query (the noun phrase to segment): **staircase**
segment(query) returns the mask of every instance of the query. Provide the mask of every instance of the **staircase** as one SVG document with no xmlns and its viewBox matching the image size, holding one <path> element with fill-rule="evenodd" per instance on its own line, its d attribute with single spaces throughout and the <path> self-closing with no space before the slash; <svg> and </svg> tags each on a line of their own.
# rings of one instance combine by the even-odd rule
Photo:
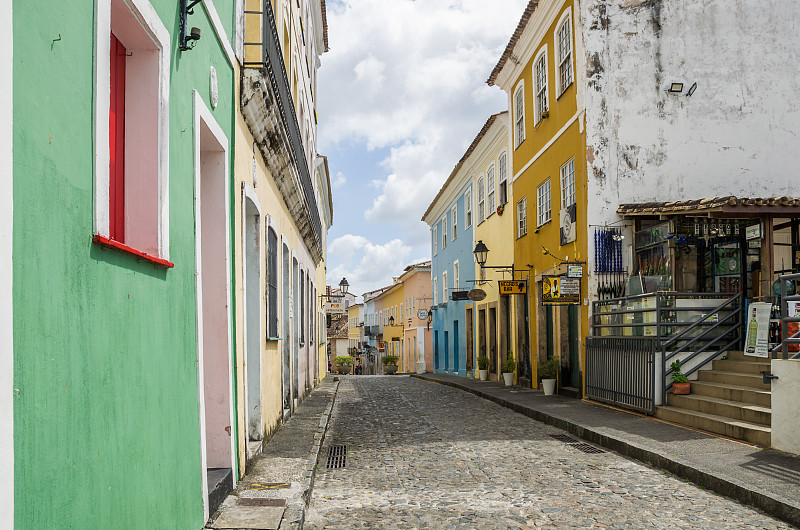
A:
<svg viewBox="0 0 800 530">
<path fill-rule="evenodd" d="M 698 370 L 698 379 L 691 382 L 691 395 L 679 395 L 667 394 L 667 406 L 657 407 L 656 417 L 676 423 L 689 426 L 767 447 L 771 445 L 771 399 L 770 384 L 763 385 L 761 371 L 770 370 L 770 359 L 745 356 L 742 351 L 728 351 L 726 360 L 712 360 L 712 370 Z"/>
</svg>

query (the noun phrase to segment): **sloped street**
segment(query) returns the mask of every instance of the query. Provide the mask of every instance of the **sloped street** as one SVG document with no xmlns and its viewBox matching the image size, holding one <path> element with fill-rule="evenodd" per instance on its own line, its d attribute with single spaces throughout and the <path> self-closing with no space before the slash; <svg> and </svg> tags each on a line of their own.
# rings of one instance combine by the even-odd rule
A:
<svg viewBox="0 0 800 530">
<path fill-rule="evenodd" d="M 468 393 L 442 385 L 406 377 L 343 377 L 317 470 L 312 499 L 306 519 L 306 528 L 464 528 L 791 528 L 765 514 L 660 471 L 586 443 L 561 431 Z M 333 446 L 345 446 L 346 458 L 326 458 Z"/>
</svg>

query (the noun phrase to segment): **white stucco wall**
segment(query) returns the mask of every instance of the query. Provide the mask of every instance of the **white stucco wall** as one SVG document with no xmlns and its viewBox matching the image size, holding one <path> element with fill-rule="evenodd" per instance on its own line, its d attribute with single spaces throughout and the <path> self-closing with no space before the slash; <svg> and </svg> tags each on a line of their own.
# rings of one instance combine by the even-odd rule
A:
<svg viewBox="0 0 800 530">
<path fill-rule="evenodd" d="M 795 156 L 800 110 L 795 103 L 800 97 L 800 61 L 793 36 L 800 21 L 800 10 L 794 2 L 753 0 L 588 0 L 583 3 L 584 39 L 587 57 L 587 147 L 589 163 L 589 196 L 602 198 L 590 205 L 596 219 L 616 219 L 603 213 L 604 209 L 613 212 L 619 203 L 734 195 L 753 196 L 798 195 Z M 683 95 L 667 94 L 666 89 L 673 82 L 684 82 Z M 694 81 L 699 86 L 691 98 L 684 95 Z"/>
<path fill-rule="evenodd" d="M 771 372 L 779 378 L 773 380 L 771 384 L 772 397 L 771 414 L 771 444 L 773 448 L 793 453 L 800 454 L 800 409 L 796 406 L 800 398 L 800 360 L 792 360 L 772 359 Z"/>
<path fill-rule="evenodd" d="M 619 203 L 674 200 L 733 195 L 749 197 L 797 196 L 799 192 L 795 159 L 800 111 L 795 103 L 800 97 L 800 61 L 793 36 L 800 21 L 800 10 L 795 2 L 752 0 L 583 0 L 580 6 L 586 65 L 586 119 L 588 178 L 588 224 L 599 225 L 619 221 L 616 210 Z M 665 92 L 672 82 L 685 83 L 682 95 Z M 690 98 L 685 94 L 695 81 L 698 87 Z"/>
</svg>

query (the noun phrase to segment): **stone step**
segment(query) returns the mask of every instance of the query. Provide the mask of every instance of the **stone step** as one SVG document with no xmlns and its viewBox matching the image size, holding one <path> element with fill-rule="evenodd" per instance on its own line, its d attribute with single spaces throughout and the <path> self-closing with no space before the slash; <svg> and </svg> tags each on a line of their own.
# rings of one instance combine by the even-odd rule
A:
<svg viewBox="0 0 800 530">
<path fill-rule="evenodd" d="M 666 398 L 669 405 L 682 409 L 697 411 L 722 417 L 754 423 L 766 426 L 771 426 L 771 408 L 735 401 L 694 394 L 686 395 L 676 395 L 669 393 Z"/>
<path fill-rule="evenodd" d="M 764 358 L 745 355 L 743 351 L 730 350 L 725 354 L 728 360 L 740 361 L 761 362 L 770 362 L 770 358 Z"/>
<path fill-rule="evenodd" d="M 697 373 L 698 377 L 698 381 L 721 383 L 731 385 L 747 387 L 765 390 L 770 390 L 770 384 L 764 384 L 761 374 L 743 374 L 735 372 L 716 370 L 699 370 Z"/>
<path fill-rule="evenodd" d="M 721 383 L 701 381 L 691 381 L 691 393 L 697 395 L 702 395 L 725 400 L 736 401 L 764 407 L 771 407 L 771 393 L 769 390 L 757 389 L 751 387 L 731 385 Z"/>
<path fill-rule="evenodd" d="M 761 371 L 769 371 L 771 368 L 771 364 L 768 360 L 758 361 L 728 360 L 716 360 L 712 361 L 712 369 L 718 371 L 736 372 L 737 373 L 761 375 Z"/>
<path fill-rule="evenodd" d="M 771 442 L 771 429 L 766 426 L 741 420 L 736 420 L 712 414 L 669 406 L 657 407 L 656 417 L 676 423 L 723 435 L 732 438 L 747 441 L 765 447 L 769 447 Z"/>
</svg>

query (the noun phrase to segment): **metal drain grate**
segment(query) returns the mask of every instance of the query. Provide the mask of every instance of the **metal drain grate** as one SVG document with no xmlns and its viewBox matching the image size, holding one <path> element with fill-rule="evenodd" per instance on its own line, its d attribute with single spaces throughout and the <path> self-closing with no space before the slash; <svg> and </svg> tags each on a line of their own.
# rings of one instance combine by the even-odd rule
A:
<svg viewBox="0 0 800 530">
<path fill-rule="evenodd" d="M 570 444 L 570 447 L 577 449 L 585 453 L 592 454 L 602 454 L 607 452 L 599 448 L 586 443 L 577 443 L 575 444 Z"/>
<path fill-rule="evenodd" d="M 568 444 L 572 444 L 579 443 L 579 441 L 567 435 L 561 434 L 551 434 L 550 437 L 557 440 Z"/>
<path fill-rule="evenodd" d="M 550 434 L 551 437 L 566 444 L 571 447 L 588 454 L 601 454 L 606 453 L 606 451 L 587 443 L 583 442 L 564 434 Z"/>
<path fill-rule="evenodd" d="M 326 466 L 327 469 L 332 469 L 343 468 L 346 466 L 347 450 L 347 445 L 333 445 L 328 448 L 328 454 Z"/>
</svg>

